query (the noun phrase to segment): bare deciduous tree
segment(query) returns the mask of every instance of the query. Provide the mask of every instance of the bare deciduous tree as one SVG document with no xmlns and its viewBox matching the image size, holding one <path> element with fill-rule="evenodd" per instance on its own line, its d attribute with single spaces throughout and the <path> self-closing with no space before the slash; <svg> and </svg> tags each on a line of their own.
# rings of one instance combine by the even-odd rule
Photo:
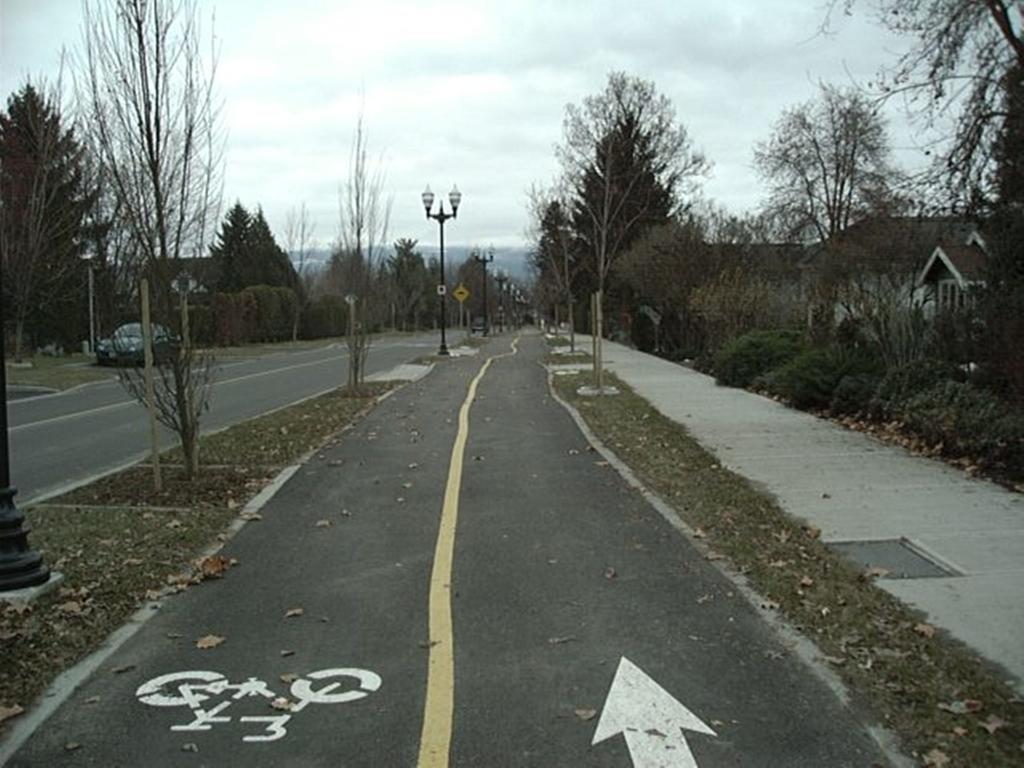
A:
<svg viewBox="0 0 1024 768">
<path fill-rule="evenodd" d="M 556 149 L 567 188 L 572 191 L 574 210 L 581 223 L 579 235 L 592 251 L 597 288 L 594 373 L 600 388 L 603 375 L 600 351 L 602 333 L 601 308 L 606 279 L 614 263 L 655 213 L 663 218 L 678 210 L 680 195 L 695 188 L 697 179 L 711 167 L 704 155 L 693 148 L 686 129 L 676 122 L 675 109 L 666 96 L 657 94 L 653 83 L 616 72 L 610 74 L 604 91 L 585 98 L 581 105 L 568 104 L 563 122 L 563 143 Z"/>
<path fill-rule="evenodd" d="M 141 254 L 145 272 L 152 286 L 155 321 L 178 331 L 181 339 L 175 354 L 160 371 L 157 396 L 160 421 L 179 435 L 188 478 L 198 472 L 199 417 L 207 405 L 211 373 L 210 360 L 193 346 L 189 337 L 187 295 L 177 295 L 174 284 L 183 258 L 203 256 L 210 231 L 217 219 L 222 161 L 222 142 L 218 127 L 218 106 L 214 93 L 215 56 L 204 57 L 200 48 L 202 41 L 195 0 L 119 0 L 102 6 L 86 4 L 80 102 L 107 181 L 117 198 L 119 212 Z M 122 380 L 131 394 L 141 399 L 142 387 L 138 371 L 124 370 Z"/>
<path fill-rule="evenodd" d="M 292 331 L 292 341 L 297 341 L 300 320 L 309 300 L 309 295 L 312 287 L 307 268 L 307 261 L 314 242 L 313 238 L 315 226 L 307 210 L 305 202 L 297 209 L 293 208 L 287 212 L 285 224 L 285 245 L 291 259 L 297 260 L 296 271 L 298 281 Z"/>
<path fill-rule="evenodd" d="M 992 150 L 1006 114 L 1002 101 L 1004 78 L 1015 68 L 1024 68 L 1024 10 L 1020 2 L 996 0 L 830 0 L 826 11 L 825 28 L 838 7 L 849 14 L 858 3 L 873 9 L 881 26 L 914 40 L 909 49 L 880 73 L 883 98 L 902 97 L 909 112 L 926 128 L 934 129 L 936 138 L 929 148 L 937 160 L 920 181 L 921 190 L 933 198 L 936 185 L 946 190 L 942 205 L 975 206 L 991 193 Z"/>
<path fill-rule="evenodd" d="M 528 238 L 535 244 L 533 251 L 534 265 L 545 291 L 552 295 L 556 308 L 560 302 L 565 302 L 570 336 L 570 351 L 575 351 L 574 281 L 580 265 L 574 255 L 571 225 L 568 216 L 568 206 L 557 188 L 546 189 L 534 184 L 527 193 L 529 220 Z M 558 324 L 558 311 L 555 315 L 556 328 Z"/>
<path fill-rule="evenodd" d="M 889 146 L 883 121 L 866 97 L 853 90 L 844 90 L 823 84 L 819 98 L 786 110 L 775 125 L 770 139 L 755 146 L 754 166 L 770 188 L 765 211 L 780 224 L 790 237 L 827 240 L 870 213 L 891 209 L 895 200 L 892 190 L 898 175 L 889 162 Z"/>
<path fill-rule="evenodd" d="M 391 200 L 385 189 L 385 175 L 380 161 L 372 168 L 368 158 L 368 141 L 360 113 L 350 154 L 348 176 L 339 189 L 339 244 L 333 262 L 337 259 L 341 279 L 339 287 L 350 301 L 351 320 L 347 337 L 349 353 L 349 388 L 358 392 L 365 378 L 365 366 L 372 340 L 372 329 L 383 317 L 385 303 L 374 293 L 387 247 Z"/>
</svg>

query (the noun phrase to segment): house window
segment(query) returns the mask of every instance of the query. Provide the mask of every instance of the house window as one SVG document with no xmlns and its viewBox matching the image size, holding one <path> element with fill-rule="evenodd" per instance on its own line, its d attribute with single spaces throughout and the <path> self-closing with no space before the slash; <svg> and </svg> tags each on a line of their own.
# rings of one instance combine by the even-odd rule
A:
<svg viewBox="0 0 1024 768">
<path fill-rule="evenodd" d="M 955 310 L 958 306 L 958 300 L 960 292 L 955 280 L 939 280 L 937 287 L 938 306 L 940 310 Z"/>
</svg>

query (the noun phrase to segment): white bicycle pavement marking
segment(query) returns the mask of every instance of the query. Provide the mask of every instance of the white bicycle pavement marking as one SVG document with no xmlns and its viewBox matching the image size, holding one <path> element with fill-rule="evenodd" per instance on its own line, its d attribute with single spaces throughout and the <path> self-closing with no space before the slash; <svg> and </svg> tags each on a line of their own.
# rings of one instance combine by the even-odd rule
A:
<svg viewBox="0 0 1024 768">
<path fill-rule="evenodd" d="M 191 721 L 170 726 L 171 731 L 210 731 L 214 725 L 232 722 L 232 717 L 223 713 L 236 702 L 257 697 L 270 701 L 274 707 L 286 710 L 285 714 L 261 716 L 247 715 L 237 718 L 238 722 L 264 724 L 264 731 L 243 736 L 242 740 L 249 743 L 275 741 L 287 735 L 286 726 L 290 719 L 311 704 L 336 704 L 357 701 L 378 690 L 383 678 L 369 670 L 354 668 L 329 668 L 315 671 L 291 681 L 289 692 L 296 701 L 286 700 L 272 690 L 266 682 L 253 676 L 241 683 L 231 683 L 222 673 L 203 670 L 182 671 L 158 676 L 142 684 L 135 692 L 141 704 L 160 707 L 188 706 L 192 717 Z M 355 680 L 356 687 L 337 692 L 344 683 L 337 678 Z M 212 706 L 205 704 L 229 694 L 230 698 L 223 698 Z M 331 681 L 321 687 L 313 687 L 318 681 Z"/>
</svg>

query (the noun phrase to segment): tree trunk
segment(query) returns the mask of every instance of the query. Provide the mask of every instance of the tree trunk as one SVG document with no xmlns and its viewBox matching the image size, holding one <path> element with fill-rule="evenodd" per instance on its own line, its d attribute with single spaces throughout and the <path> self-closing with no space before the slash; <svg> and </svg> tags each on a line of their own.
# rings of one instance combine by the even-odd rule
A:
<svg viewBox="0 0 1024 768">
<path fill-rule="evenodd" d="M 18 363 L 22 362 L 22 348 L 24 329 L 24 315 L 20 313 L 16 319 L 15 324 L 14 353 L 14 362 Z"/>
<path fill-rule="evenodd" d="M 570 338 L 570 351 L 574 353 L 575 351 L 575 331 L 574 308 L 574 301 L 573 294 L 569 291 L 568 298 L 568 314 Z"/>
</svg>

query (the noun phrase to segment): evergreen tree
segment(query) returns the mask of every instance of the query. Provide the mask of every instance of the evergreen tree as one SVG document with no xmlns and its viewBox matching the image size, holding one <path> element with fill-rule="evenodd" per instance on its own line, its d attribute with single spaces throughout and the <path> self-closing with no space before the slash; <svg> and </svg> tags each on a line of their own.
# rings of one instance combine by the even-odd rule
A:
<svg viewBox="0 0 1024 768">
<path fill-rule="evenodd" d="M 255 285 L 282 287 L 298 290 L 298 277 L 288 255 L 276 242 L 261 208 L 251 215 L 238 201 L 229 211 L 217 236 L 217 241 L 211 250 L 211 256 L 218 260 L 218 292 L 236 292 Z"/>
<path fill-rule="evenodd" d="M 218 274 L 217 291 L 226 293 L 237 292 L 248 286 L 246 270 L 248 256 L 250 248 L 249 235 L 251 216 L 238 200 L 228 212 L 217 236 L 216 242 L 211 249 L 211 257 L 217 261 L 217 270 Z"/>
<path fill-rule="evenodd" d="M 81 258 L 87 217 L 96 195 L 87 182 L 85 153 L 72 128 L 64 125 L 55 98 L 45 96 L 29 83 L 9 98 L 6 113 L 0 113 L 0 245 L 4 282 L 5 320 L 12 320 L 15 332 L 15 356 L 19 358 L 25 333 L 45 327 L 53 333 L 61 323 L 54 318 L 78 318 L 79 292 L 86 268 Z"/>
<path fill-rule="evenodd" d="M 425 299 L 429 278 L 426 265 L 421 254 L 416 249 L 417 243 L 415 239 L 402 238 L 394 243 L 394 255 L 388 258 L 386 267 L 394 289 L 397 306 L 397 317 L 403 330 L 419 328 L 421 314 L 426 310 Z"/>
</svg>

